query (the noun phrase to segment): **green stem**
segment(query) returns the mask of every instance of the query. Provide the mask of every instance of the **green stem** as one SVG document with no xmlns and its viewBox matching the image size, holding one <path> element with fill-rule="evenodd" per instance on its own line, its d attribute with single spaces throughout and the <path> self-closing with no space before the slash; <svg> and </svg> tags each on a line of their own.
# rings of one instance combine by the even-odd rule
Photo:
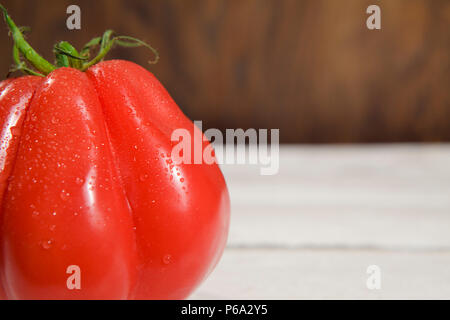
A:
<svg viewBox="0 0 450 320">
<path fill-rule="evenodd" d="M 83 64 L 82 71 L 86 70 L 90 67 L 103 60 L 104 58 L 114 45 L 118 45 L 124 47 L 138 47 L 143 46 L 151 50 L 156 58 L 148 62 L 151 64 L 156 64 L 159 60 L 159 55 L 156 49 L 155 49 L 146 43 L 138 39 L 132 37 L 126 36 L 117 36 L 111 39 L 113 31 L 108 29 L 104 34 L 101 41 L 101 46 L 99 52 L 95 58 L 88 62 Z"/>
<path fill-rule="evenodd" d="M 88 58 L 90 55 L 90 49 L 100 44 L 102 39 L 101 37 L 97 37 L 92 39 L 87 43 L 85 45 L 80 52 L 80 56 Z"/>
<path fill-rule="evenodd" d="M 103 60 L 106 55 L 111 49 L 115 41 L 110 39 L 112 35 L 113 31 L 111 30 L 107 30 L 103 35 L 100 44 L 100 48 L 99 52 L 95 58 L 88 62 L 84 64 L 81 70 L 84 71 L 88 69 L 90 67 L 94 65 Z"/>
<path fill-rule="evenodd" d="M 78 69 L 82 69 L 82 61 L 87 59 L 87 57 L 80 56 L 76 49 L 69 43 L 65 41 L 62 41 L 55 45 L 54 50 L 58 64 L 58 67 L 72 67 Z"/>
<path fill-rule="evenodd" d="M 156 57 L 148 63 L 155 64 L 159 59 L 159 55 L 157 51 L 148 44 L 138 39 L 126 36 L 113 36 L 113 30 L 107 30 L 102 37 L 97 37 L 88 42 L 83 48 L 80 53 L 70 44 L 64 41 L 60 42 L 54 46 L 54 52 L 56 56 L 56 66 L 50 63 L 37 53 L 29 44 L 25 39 L 22 32 L 26 29 L 17 26 L 8 14 L 6 9 L 0 3 L 0 8 L 3 12 L 4 17 L 13 38 L 14 43 L 13 50 L 13 58 L 16 65 L 11 71 L 12 72 L 19 70 L 27 74 L 42 76 L 48 75 L 51 72 L 60 67 L 70 67 L 85 71 L 92 66 L 103 60 L 109 51 L 116 45 L 124 47 L 145 47 L 151 50 Z M 90 55 L 90 49 L 98 46 L 100 47 L 97 55 L 91 61 L 87 61 Z M 38 71 L 35 71 L 27 67 L 28 62 Z M 23 62 L 21 58 L 25 58 Z"/>
<path fill-rule="evenodd" d="M 30 69 L 27 67 L 25 62 L 21 61 L 20 57 L 20 53 L 18 48 L 14 44 L 13 49 L 13 59 L 16 65 L 16 67 L 11 70 L 12 72 L 20 70 L 29 75 L 39 76 L 44 77 L 44 75 L 40 73 L 33 71 L 35 70 Z"/>
<path fill-rule="evenodd" d="M 62 53 L 57 52 L 56 48 L 55 50 L 56 62 L 56 64 L 58 68 L 63 67 L 69 67 L 69 60 L 68 56 Z"/>
<path fill-rule="evenodd" d="M 28 43 L 24 38 L 22 33 L 11 18 L 9 16 L 6 9 L 0 4 L 0 8 L 3 12 L 4 18 L 11 32 L 14 42 L 14 44 L 20 52 L 35 68 L 41 72 L 46 75 L 57 68 L 54 66 L 38 54 Z"/>
</svg>

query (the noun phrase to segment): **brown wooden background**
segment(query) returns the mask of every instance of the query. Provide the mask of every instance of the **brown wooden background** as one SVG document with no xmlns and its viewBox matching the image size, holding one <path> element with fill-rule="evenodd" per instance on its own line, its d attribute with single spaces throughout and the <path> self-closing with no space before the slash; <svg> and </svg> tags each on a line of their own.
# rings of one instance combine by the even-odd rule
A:
<svg viewBox="0 0 450 320">
<path fill-rule="evenodd" d="M 94 36 L 102 33 L 107 28 L 148 41 L 160 51 L 161 61 L 155 66 L 145 65 L 151 54 L 144 49 L 116 49 L 109 57 L 129 59 L 146 66 L 159 77 L 183 110 L 193 119 L 204 121 L 204 127 L 229 128 L 279 128 L 282 142 L 353 142 L 450 141 L 450 31 L 450 0 L 221 0 L 95 1 L 1 0 L 18 24 L 32 27 L 32 32 L 28 37 L 33 46 L 50 59 L 53 44 L 58 40 L 67 40 L 79 47 Z M 82 11 L 82 31 L 70 31 L 65 28 L 66 7 L 71 4 L 79 4 Z M 379 4 L 382 9 L 382 31 L 370 31 L 365 27 L 366 9 L 369 4 Z M 5 75 L 11 62 L 11 45 L 4 26 L 0 31 L 0 72 Z"/>
</svg>

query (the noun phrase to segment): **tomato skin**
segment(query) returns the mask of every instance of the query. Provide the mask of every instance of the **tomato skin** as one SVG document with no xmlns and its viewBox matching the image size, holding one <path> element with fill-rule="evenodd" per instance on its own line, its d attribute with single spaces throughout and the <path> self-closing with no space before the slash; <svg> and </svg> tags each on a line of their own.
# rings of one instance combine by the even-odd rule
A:
<svg viewBox="0 0 450 320">
<path fill-rule="evenodd" d="M 225 182 L 217 165 L 172 164 L 170 154 L 173 144 L 170 139 L 173 129 L 184 128 L 194 135 L 194 125 L 182 113 L 156 78 L 146 70 L 130 62 L 116 60 L 99 63 L 85 73 L 69 68 L 59 68 L 45 78 L 25 77 L 0 83 L 0 97 L 2 132 L 11 132 L 8 115 L 13 107 L 21 109 L 15 136 L 7 141 L 2 137 L 2 145 L 9 141 L 8 147 L 0 151 L 4 164 L 0 176 L 0 190 L 3 194 L 0 217 L 0 298 L 13 299 L 179 299 L 187 297 L 217 264 L 226 243 L 229 221 L 229 197 Z M 68 290 L 66 268 L 75 264 L 81 268 L 82 290 Z M 5 88 L 13 84 L 22 90 L 19 104 L 9 103 Z"/>
<path fill-rule="evenodd" d="M 7 185 L 7 180 L 11 173 L 18 145 L 20 135 L 24 119 L 25 119 L 26 109 L 38 85 L 43 81 L 41 77 L 27 76 L 25 77 L 5 80 L 0 83 L 0 122 L 2 125 L 0 155 L 0 199 L 3 199 L 3 194 Z"/>
<path fill-rule="evenodd" d="M 102 62 L 86 72 L 95 85 L 103 108 L 112 143 L 116 147 L 116 157 L 119 169 L 123 176 L 124 187 L 132 208 L 137 228 L 136 232 L 139 257 L 139 284 L 133 298 L 142 299 L 178 299 L 186 297 L 206 276 L 216 264 L 224 248 L 227 236 L 229 217 L 229 198 L 224 179 L 217 165 L 197 164 L 185 164 L 175 165 L 169 160 L 172 147 L 171 134 L 175 129 L 184 128 L 194 137 L 194 130 L 201 135 L 200 131 L 184 115 L 161 84 L 150 72 L 131 62 L 117 60 Z"/>
<path fill-rule="evenodd" d="M 41 82 L 42 78 L 37 77 L 28 76 L 15 79 L 8 79 L 0 83 L 0 123 L 2 123 L 0 157 L 0 199 L 2 199 L 7 186 L 8 180 L 12 170 L 18 146 L 19 138 L 23 122 L 25 118 L 26 109 L 37 87 Z M 0 299 L 6 299 L 6 294 L 3 288 L 4 275 L 0 272 Z M 4 268 L 1 257 L 2 247 L 0 245 L 0 270 Z"/>
<path fill-rule="evenodd" d="M 61 68 L 51 73 L 38 88 L 27 113 L 14 166 L 8 187 L 2 202 L 2 234 L 4 286 L 8 297 L 14 299 L 71 299 L 126 298 L 135 282 L 135 261 L 136 253 L 131 214 L 122 191 L 113 179 L 115 175 L 112 156 L 108 142 L 100 104 L 94 88 L 85 75 L 75 69 Z M 79 265 L 83 278 L 83 290 L 68 290 L 66 284 L 66 269 L 71 265 Z"/>
</svg>

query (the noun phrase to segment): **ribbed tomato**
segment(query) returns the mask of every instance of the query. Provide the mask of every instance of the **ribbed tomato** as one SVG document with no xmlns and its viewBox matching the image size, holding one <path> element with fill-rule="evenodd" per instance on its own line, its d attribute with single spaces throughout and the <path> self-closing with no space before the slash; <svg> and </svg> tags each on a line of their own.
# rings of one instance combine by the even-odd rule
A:
<svg viewBox="0 0 450 320">
<path fill-rule="evenodd" d="M 217 164 L 177 164 L 172 161 L 171 151 L 175 142 L 171 141 L 172 131 L 182 128 L 188 130 L 193 138 L 197 128 L 181 111 L 161 84 L 151 73 L 134 63 L 117 59 L 91 65 L 84 72 L 71 66 L 55 68 L 45 76 L 26 76 L 0 82 L 0 116 L 1 126 L 0 177 L 1 208 L 0 217 L 0 297 L 6 299 L 177 299 L 187 297 L 213 269 L 222 254 L 227 238 L 230 206 L 227 187 Z M 79 266 L 81 288 L 68 288 L 69 266 Z M 17 46 L 24 45 L 19 43 L 14 29 L 13 35 Z"/>
</svg>

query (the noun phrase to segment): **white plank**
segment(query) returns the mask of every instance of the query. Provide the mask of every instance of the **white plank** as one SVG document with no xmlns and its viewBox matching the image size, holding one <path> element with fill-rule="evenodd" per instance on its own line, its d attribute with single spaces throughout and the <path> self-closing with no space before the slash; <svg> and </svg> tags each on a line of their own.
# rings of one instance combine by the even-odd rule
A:
<svg viewBox="0 0 450 320">
<path fill-rule="evenodd" d="M 192 295 L 190 299 L 450 299 L 450 253 L 419 253 L 347 250 L 277 250 L 263 249 L 259 250 L 227 249 L 219 266 L 199 289 Z M 381 290 L 369 290 L 366 285 L 368 276 L 366 272 L 368 265 L 377 264 L 381 269 Z"/>
<path fill-rule="evenodd" d="M 437 145 L 281 146 L 279 175 L 261 177 L 257 166 L 241 165 L 227 165 L 222 167 L 229 186 L 232 205 L 232 214 L 229 244 L 217 269 L 191 298 L 198 299 L 390 299 L 398 298 L 413 299 L 450 299 L 450 145 Z M 382 289 L 378 291 L 368 290 L 366 268 L 373 264 L 380 266 L 382 273 Z"/>
<path fill-rule="evenodd" d="M 272 176 L 260 176 L 257 166 L 241 165 L 225 165 L 223 169 L 230 190 L 232 206 L 232 218 L 229 243 L 230 247 L 341 247 L 421 250 L 426 249 L 441 250 L 450 248 L 450 153 L 450 145 L 395 145 L 345 146 L 281 146 L 279 174 Z"/>
</svg>

